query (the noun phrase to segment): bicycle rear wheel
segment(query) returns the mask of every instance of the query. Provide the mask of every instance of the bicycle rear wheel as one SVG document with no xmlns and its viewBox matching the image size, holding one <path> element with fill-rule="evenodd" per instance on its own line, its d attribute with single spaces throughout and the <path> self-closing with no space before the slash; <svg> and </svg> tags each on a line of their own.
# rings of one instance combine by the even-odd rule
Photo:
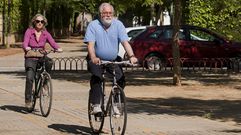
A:
<svg viewBox="0 0 241 135">
<path fill-rule="evenodd" d="M 127 121 L 127 117 L 126 100 L 125 93 L 124 93 L 122 88 L 118 86 L 118 87 L 113 90 L 115 91 L 111 93 L 112 99 L 110 109 L 110 126 L 112 134 L 117 135 L 124 135 L 125 133 Z"/>
<path fill-rule="evenodd" d="M 104 124 L 104 120 L 105 118 L 103 113 L 94 114 L 92 113 L 93 111 L 93 104 L 91 103 L 90 92 L 89 93 L 88 108 L 88 113 L 89 123 L 93 133 L 95 134 L 99 134 L 102 130 Z"/>
<path fill-rule="evenodd" d="M 51 109 L 52 103 L 52 84 L 51 77 L 48 73 L 44 73 L 46 74 L 43 74 L 43 76 L 40 89 L 40 106 L 41 114 L 45 117 L 47 117 L 49 114 Z"/>
</svg>

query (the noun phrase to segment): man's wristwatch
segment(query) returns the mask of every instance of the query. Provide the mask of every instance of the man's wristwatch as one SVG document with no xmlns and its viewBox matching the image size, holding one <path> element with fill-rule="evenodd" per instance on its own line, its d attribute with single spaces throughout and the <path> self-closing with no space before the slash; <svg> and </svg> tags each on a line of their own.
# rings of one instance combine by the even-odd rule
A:
<svg viewBox="0 0 241 135">
<path fill-rule="evenodd" d="M 135 57 L 134 53 L 133 55 L 129 56 L 129 58 Z"/>
</svg>

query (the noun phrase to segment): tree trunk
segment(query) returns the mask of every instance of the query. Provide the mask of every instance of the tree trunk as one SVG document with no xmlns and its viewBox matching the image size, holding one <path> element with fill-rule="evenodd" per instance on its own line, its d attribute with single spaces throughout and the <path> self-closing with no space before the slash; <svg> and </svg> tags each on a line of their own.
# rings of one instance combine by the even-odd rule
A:
<svg viewBox="0 0 241 135">
<path fill-rule="evenodd" d="M 5 0 L 3 1 L 3 5 L 2 18 L 2 22 L 3 20 L 2 27 L 3 27 L 2 30 L 2 45 L 5 46 Z"/>
<path fill-rule="evenodd" d="M 163 20 L 164 22 L 163 17 L 163 13 L 164 9 L 163 11 L 164 8 L 161 6 L 159 6 L 158 11 L 156 15 L 156 19 L 157 17 L 156 21 L 157 19 L 156 24 L 157 26 L 159 21 L 161 23 L 158 25 L 162 26 L 163 24 Z"/>
<path fill-rule="evenodd" d="M 46 0 L 44 0 L 44 6 L 43 10 L 43 14 L 46 18 L 46 8 L 47 10 L 46 5 Z"/>
<path fill-rule="evenodd" d="M 149 25 L 155 25 L 156 23 L 156 17 L 155 19 L 156 15 L 155 10 L 155 5 L 153 3 L 151 6 L 151 24 Z"/>
<path fill-rule="evenodd" d="M 179 86 L 181 86 L 181 76 L 180 59 L 180 54 L 178 38 L 180 26 L 182 7 L 181 6 L 181 1 L 179 0 L 174 0 L 174 21 L 173 28 L 174 26 L 173 35 L 172 47 L 173 53 L 172 51 L 173 57 L 173 84 Z"/>
<path fill-rule="evenodd" d="M 11 38 L 10 40 L 11 32 L 11 0 L 8 0 L 8 5 L 7 20 L 7 43 L 5 45 L 6 48 L 9 48 L 10 46 L 10 42 Z"/>
</svg>

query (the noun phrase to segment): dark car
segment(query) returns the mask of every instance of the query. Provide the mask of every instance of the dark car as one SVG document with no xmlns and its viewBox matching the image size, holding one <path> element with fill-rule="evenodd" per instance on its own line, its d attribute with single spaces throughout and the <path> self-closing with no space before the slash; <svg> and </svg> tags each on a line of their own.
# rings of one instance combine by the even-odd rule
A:
<svg viewBox="0 0 241 135">
<path fill-rule="evenodd" d="M 231 41 L 223 37 L 218 34 L 207 29 L 195 26 L 185 25 L 180 27 L 179 34 L 179 41 L 180 57 L 183 58 L 199 59 L 208 58 L 226 58 L 241 57 L 241 43 Z M 162 61 L 172 57 L 172 40 L 173 26 L 153 26 L 145 28 L 147 29 L 135 37 L 130 41 L 131 45 L 136 56 L 141 64 L 145 64 L 146 68 L 161 68 L 159 67 L 153 67 L 156 65 L 160 66 Z"/>
</svg>

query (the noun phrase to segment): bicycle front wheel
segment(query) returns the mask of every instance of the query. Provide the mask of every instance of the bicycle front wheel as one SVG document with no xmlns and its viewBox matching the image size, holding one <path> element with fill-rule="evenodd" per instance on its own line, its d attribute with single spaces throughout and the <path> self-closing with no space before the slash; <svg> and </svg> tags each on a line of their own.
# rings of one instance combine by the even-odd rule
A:
<svg viewBox="0 0 241 135">
<path fill-rule="evenodd" d="M 111 131 L 113 135 L 124 135 L 125 133 L 127 121 L 127 117 L 126 100 L 125 93 L 124 93 L 122 88 L 118 86 L 118 87 L 113 90 L 111 94 L 112 98 L 110 110 L 110 125 Z"/>
<path fill-rule="evenodd" d="M 93 104 L 91 103 L 90 92 L 89 93 L 88 108 L 88 113 L 89 123 L 93 133 L 96 134 L 102 133 L 101 132 L 104 124 L 104 120 L 105 118 L 103 113 L 93 114 Z"/>
<path fill-rule="evenodd" d="M 51 77 L 48 73 L 44 73 L 42 77 L 43 77 L 42 79 L 40 91 L 40 106 L 41 114 L 45 117 L 47 117 L 49 114 L 51 109 L 52 103 L 52 84 Z"/>
</svg>

